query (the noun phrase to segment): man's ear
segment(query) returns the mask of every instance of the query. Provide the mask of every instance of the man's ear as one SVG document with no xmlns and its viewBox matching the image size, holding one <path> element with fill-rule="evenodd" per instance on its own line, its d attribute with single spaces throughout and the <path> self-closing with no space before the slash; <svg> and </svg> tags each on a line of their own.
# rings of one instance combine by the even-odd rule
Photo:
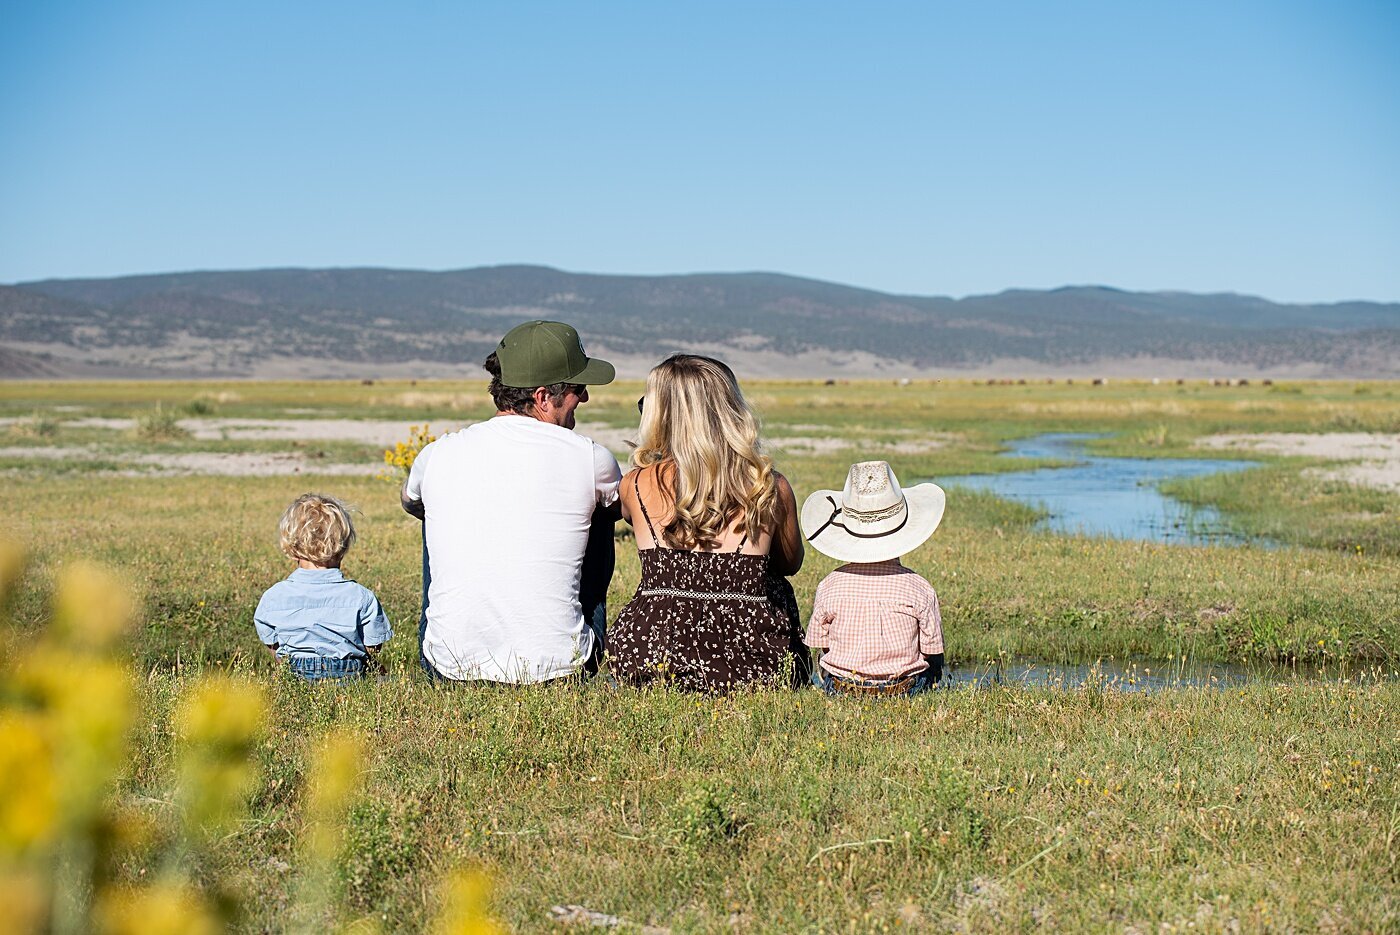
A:
<svg viewBox="0 0 1400 935">
<path fill-rule="evenodd" d="M 551 410 L 553 406 L 553 401 L 547 388 L 543 387 L 536 387 L 532 394 L 534 405 L 537 411 L 543 412 L 547 412 Z"/>
</svg>

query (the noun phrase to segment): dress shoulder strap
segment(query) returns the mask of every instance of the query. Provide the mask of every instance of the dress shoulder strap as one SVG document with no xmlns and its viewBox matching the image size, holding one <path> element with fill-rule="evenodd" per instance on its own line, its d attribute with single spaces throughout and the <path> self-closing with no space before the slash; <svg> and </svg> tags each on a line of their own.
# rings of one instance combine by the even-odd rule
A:
<svg viewBox="0 0 1400 935">
<path fill-rule="evenodd" d="M 655 546 L 660 547 L 661 543 L 656 534 L 639 487 L 639 478 L 640 474 L 645 468 L 637 470 L 634 474 L 634 490 L 645 521 Z"/>
</svg>

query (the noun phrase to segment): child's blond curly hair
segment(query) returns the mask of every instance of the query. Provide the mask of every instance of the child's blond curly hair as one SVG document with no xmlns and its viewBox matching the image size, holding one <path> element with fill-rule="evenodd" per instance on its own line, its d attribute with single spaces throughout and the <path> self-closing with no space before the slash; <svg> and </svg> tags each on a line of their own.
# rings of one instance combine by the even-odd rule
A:
<svg viewBox="0 0 1400 935">
<path fill-rule="evenodd" d="M 342 501 L 327 495 L 308 493 L 298 497 L 286 510 L 278 523 L 279 545 L 282 551 L 293 559 L 301 559 L 323 566 L 336 566 L 353 544 L 356 536 L 349 509 Z"/>
</svg>

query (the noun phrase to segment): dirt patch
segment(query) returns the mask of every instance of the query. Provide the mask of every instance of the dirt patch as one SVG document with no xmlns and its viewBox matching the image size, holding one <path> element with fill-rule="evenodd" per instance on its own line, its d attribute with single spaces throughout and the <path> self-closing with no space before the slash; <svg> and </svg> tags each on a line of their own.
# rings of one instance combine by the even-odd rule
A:
<svg viewBox="0 0 1400 935">
<path fill-rule="evenodd" d="M 0 451 L 0 458 L 34 459 L 43 460 L 78 459 L 93 459 L 101 456 L 95 449 L 77 448 L 37 447 L 2 447 Z"/>
<path fill-rule="evenodd" d="M 855 449 L 860 449 L 874 453 L 925 454 L 945 447 L 950 439 L 944 437 L 932 436 L 889 442 L 866 439 L 825 436 L 791 436 L 771 439 L 767 443 L 769 448 L 777 452 L 793 454 L 824 454 Z"/>
<path fill-rule="evenodd" d="M 1357 462 L 1343 467 L 1309 471 L 1314 476 L 1400 492 L 1400 435 L 1373 433 L 1268 433 L 1264 434 L 1235 434 L 1210 436 L 1197 441 L 1199 447 L 1255 451 Z"/>
<path fill-rule="evenodd" d="M 184 452 L 157 455 L 107 450 L 94 446 L 0 447 L 0 457 L 49 460 L 107 461 L 119 466 L 118 472 L 151 475 L 289 476 L 301 473 L 346 476 L 375 475 L 384 468 L 377 460 L 364 463 L 327 462 L 300 452 Z M 197 440 L 342 441 L 387 447 L 408 438 L 411 422 L 340 419 L 284 419 L 186 418 L 178 423 Z M 626 441 L 635 435 L 635 429 L 622 429 L 599 423 L 581 423 L 577 430 L 625 458 L 630 449 Z M 63 422 L 66 427 L 128 431 L 134 427 L 133 419 L 88 417 Z M 430 424 L 435 435 L 456 431 L 471 422 L 444 422 Z"/>
<path fill-rule="evenodd" d="M 189 432 L 193 438 L 203 440 L 274 440 L 347 441 L 388 447 L 408 438 L 411 421 L 376 421 L 345 419 L 295 419 L 277 420 L 234 418 L 187 418 L 179 420 L 179 426 Z M 131 429 L 134 423 L 132 419 L 91 417 L 71 420 L 63 424 L 75 428 L 95 428 L 122 431 Z M 444 422 L 433 426 L 436 435 L 461 428 L 461 423 Z"/>
<path fill-rule="evenodd" d="M 577 433 L 590 438 L 624 460 L 629 456 L 632 449 L 630 442 L 635 442 L 638 436 L 637 427 L 621 428 L 601 423 L 579 422 L 576 428 Z"/>
<path fill-rule="evenodd" d="M 344 441 L 389 447 L 408 438 L 410 425 L 417 424 L 411 420 L 395 421 L 379 421 L 344 419 L 299 419 L 188 418 L 179 420 L 179 425 L 198 440 L 265 440 Z M 618 428 L 601 423 L 585 423 L 578 424 L 577 430 L 615 452 L 630 452 L 627 441 L 635 436 L 637 430 Z M 121 431 L 130 430 L 134 424 L 133 419 L 88 417 L 66 421 L 62 425 L 75 428 L 94 428 Z M 450 433 L 472 424 L 474 420 L 444 420 L 428 423 L 434 436 Z"/>
<path fill-rule="evenodd" d="M 383 469 L 381 465 L 368 463 L 360 464 L 325 462 L 295 453 L 238 453 L 192 452 L 161 454 L 139 454 L 104 451 L 98 448 L 64 447 L 26 448 L 0 448 L 0 458 L 18 458 L 48 460 L 104 461 L 117 465 L 116 473 L 144 476 L 214 475 L 225 476 L 290 476 L 301 474 L 348 476 L 373 476 Z"/>
<path fill-rule="evenodd" d="M 297 453 L 237 453 L 187 452 L 175 455 L 145 455 L 102 451 L 96 447 L 7 448 L 0 453 L 10 457 L 92 460 L 102 459 L 149 468 L 160 473 L 190 473 L 275 476 L 301 472 L 328 474 L 373 474 L 380 469 L 378 465 L 328 464 Z M 407 439 L 412 421 L 380 421 L 345 419 L 184 418 L 178 424 L 197 440 L 340 441 L 387 447 Z M 954 436 L 910 432 L 910 437 L 890 441 L 815 434 L 768 439 L 768 447 L 779 455 L 815 455 L 858 450 L 876 456 L 925 454 L 945 447 Z M 624 460 L 629 456 L 638 431 L 635 427 L 618 427 L 602 423 L 579 422 L 577 432 L 594 440 Z M 134 420 L 125 418 L 89 417 L 63 421 L 64 427 L 129 431 L 134 427 Z M 429 424 L 435 436 L 457 431 L 472 421 L 443 421 Z"/>
</svg>

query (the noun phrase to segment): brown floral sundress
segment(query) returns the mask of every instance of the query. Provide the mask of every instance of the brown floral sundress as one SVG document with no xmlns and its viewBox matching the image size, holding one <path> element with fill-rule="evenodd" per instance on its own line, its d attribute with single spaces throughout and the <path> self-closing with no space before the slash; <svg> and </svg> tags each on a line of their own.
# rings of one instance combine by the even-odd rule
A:
<svg viewBox="0 0 1400 935">
<path fill-rule="evenodd" d="M 801 638 L 800 616 L 793 591 L 786 578 L 770 573 L 768 555 L 742 554 L 745 539 L 734 552 L 707 552 L 672 549 L 661 546 L 634 477 L 637 499 L 656 547 L 640 550 L 641 577 L 637 592 L 619 614 L 607 638 L 611 670 L 620 681 L 631 684 L 661 683 L 689 691 L 727 692 L 741 686 L 765 682 L 796 686 L 806 681 L 809 670 Z"/>
</svg>

